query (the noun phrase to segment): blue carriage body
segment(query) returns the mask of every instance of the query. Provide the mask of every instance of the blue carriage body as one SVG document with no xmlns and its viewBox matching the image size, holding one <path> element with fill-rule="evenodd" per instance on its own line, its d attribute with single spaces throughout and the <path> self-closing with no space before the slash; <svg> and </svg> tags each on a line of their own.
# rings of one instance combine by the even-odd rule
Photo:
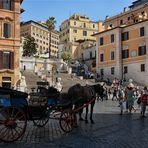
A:
<svg viewBox="0 0 148 148">
<path fill-rule="evenodd" d="M 48 105 L 57 105 L 57 99 L 55 98 L 48 98 Z"/>
<path fill-rule="evenodd" d="M 27 100 L 28 94 L 26 93 L 15 90 L 10 89 L 8 88 L 4 88 L 0 87 L 0 106 L 2 107 L 15 106 L 20 107 L 28 105 Z"/>
</svg>

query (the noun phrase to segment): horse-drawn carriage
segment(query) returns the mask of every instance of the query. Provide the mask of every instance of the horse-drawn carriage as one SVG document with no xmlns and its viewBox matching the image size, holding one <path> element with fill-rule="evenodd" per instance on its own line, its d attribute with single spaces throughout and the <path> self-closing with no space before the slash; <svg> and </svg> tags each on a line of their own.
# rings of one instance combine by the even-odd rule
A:
<svg viewBox="0 0 148 148">
<path fill-rule="evenodd" d="M 100 90 L 101 87 L 96 86 L 90 87 L 82 87 L 80 84 L 72 86 L 69 90 L 68 93 L 59 93 L 56 88 L 51 87 L 45 88 L 47 87 L 38 86 L 37 91 L 29 94 L 22 92 L 6 88 L 4 88 L 0 87 L 0 140 L 6 142 L 12 142 L 17 140 L 24 135 L 26 129 L 27 123 L 27 121 L 33 121 L 34 125 L 39 127 L 43 127 L 47 124 L 49 119 L 55 119 L 59 120 L 59 123 L 62 130 L 67 133 L 71 131 L 73 131 L 72 130 L 76 124 L 76 113 L 80 111 L 85 107 L 86 107 L 86 114 L 85 119 L 87 122 L 88 106 L 90 103 L 91 105 L 91 110 L 90 119 L 92 124 L 93 122 L 92 117 L 94 102 L 95 104 L 95 95 L 94 90 Z M 61 98 L 64 98 L 65 101 L 60 101 Z M 75 105 L 74 107 L 72 106 Z"/>
<path fill-rule="evenodd" d="M 51 88 L 47 89 L 43 87 L 38 87 L 38 91 L 30 93 L 29 95 L 26 93 L 14 90 L 0 87 L 0 140 L 6 142 L 12 142 L 17 140 L 22 136 L 24 135 L 26 129 L 27 123 L 27 121 L 33 121 L 34 125 L 40 127 L 42 127 L 48 123 L 49 118 L 56 119 L 58 118 L 61 129 L 65 132 L 69 132 L 73 129 L 75 121 L 74 115 L 72 111 L 69 107 L 69 103 L 63 104 L 59 104 L 58 101 L 58 91 L 55 90 L 57 89 Z M 50 94 L 49 91 L 54 91 Z"/>
</svg>

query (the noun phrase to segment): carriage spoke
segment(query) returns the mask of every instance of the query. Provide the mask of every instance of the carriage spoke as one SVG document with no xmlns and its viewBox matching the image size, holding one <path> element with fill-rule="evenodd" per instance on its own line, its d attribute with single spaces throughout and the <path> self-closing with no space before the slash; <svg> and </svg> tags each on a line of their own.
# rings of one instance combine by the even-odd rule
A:
<svg viewBox="0 0 148 148">
<path fill-rule="evenodd" d="M 12 108 L 12 112 L 10 117 L 13 117 L 15 108 L 13 106 Z"/>
<path fill-rule="evenodd" d="M 14 117 L 14 118 L 18 118 L 17 117 L 20 113 L 20 111 L 18 111 Z"/>
<path fill-rule="evenodd" d="M 16 132 L 18 136 L 20 133 L 20 131 L 15 129 L 14 130 L 16 135 Z"/>
<path fill-rule="evenodd" d="M 21 116 L 17 118 L 16 116 L 17 121 L 18 120 L 24 119 L 24 114 L 21 115 Z"/>
<path fill-rule="evenodd" d="M 4 121 L 2 120 L 0 120 L 0 125 L 1 127 L 4 123 Z"/>
<path fill-rule="evenodd" d="M 4 133 L 2 135 L 3 138 L 7 136 L 7 131 L 10 131 L 8 130 L 10 129 L 6 128 Z"/>
<path fill-rule="evenodd" d="M 4 132 L 1 131 L 5 130 L 5 127 L 3 127 L 0 131 L 0 135 L 3 135 Z"/>
<path fill-rule="evenodd" d="M 15 138 L 15 136 L 13 132 L 13 129 L 11 129 L 11 132 L 12 138 Z"/>
<path fill-rule="evenodd" d="M 16 128 L 22 129 L 25 127 L 16 126 L 18 127 Z"/>
</svg>

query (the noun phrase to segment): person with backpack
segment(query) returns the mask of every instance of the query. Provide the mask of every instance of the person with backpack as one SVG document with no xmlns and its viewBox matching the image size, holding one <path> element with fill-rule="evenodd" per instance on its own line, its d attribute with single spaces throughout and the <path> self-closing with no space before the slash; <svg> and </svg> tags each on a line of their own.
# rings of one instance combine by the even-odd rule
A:
<svg viewBox="0 0 148 148">
<path fill-rule="evenodd" d="M 125 89 L 125 95 L 127 99 L 127 108 L 128 106 L 127 111 L 128 109 L 130 114 L 132 111 L 132 110 L 136 111 L 134 107 L 135 96 L 134 95 L 134 87 L 135 87 L 133 83 L 132 84 L 133 80 L 131 79 L 129 79 L 129 83 Z"/>
</svg>

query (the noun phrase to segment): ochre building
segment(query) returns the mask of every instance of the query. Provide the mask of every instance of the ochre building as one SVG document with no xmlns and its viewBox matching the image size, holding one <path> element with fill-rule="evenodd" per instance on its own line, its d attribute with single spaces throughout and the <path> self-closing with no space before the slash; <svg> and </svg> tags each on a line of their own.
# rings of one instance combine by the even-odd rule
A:
<svg viewBox="0 0 148 148">
<path fill-rule="evenodd" d="M 148 0 L 138 0 L 134 2 L 133 3 L 133 4 L 127 8 L 124 8 L 124 11 L 119 14 L 112 17 L 107 16 L 103 24 L 105 30 L 96 34 L 96 39 L 97 43 L 96 50 L 96 58 L 97 72 L 104 77 L 114 79 L 112 78 L 117 77 L 119 79 L 123 79 L 127 80 L 131 78 L 135 81 L 142 84 L 148 85 Z"/>
<path fill-rule="evenodd" d="M 80 40 L 86 40 L 88 39 L 93 40 L 96 38 L 91 35 L 96 33 L 100 30 L 98 29 L 100 25 L 96 22 L 90 20 L 89 17 L 80 15 L 78 14 L 73 14 L 71 17 L 63 22 L 62 23 L 60 27 L 60 42 L 62 42 L 64 44 L 63 49 L 63 51 L 67 51 L 71 53 L 73 59 L 77 59 L 79 57 L 76 57 L 75 52 L 77 51 L 75 51 L 78 45 L 78 42 L 75 41 Z"/>
<path fill-rule="evenodd" d="M 43 23 L 36 22 L 32 20 L 26 22 L 22 22 L 21 25 L 21 37 L 27 37 L 29 35 L 34 38 L 37 44 L 37 55 L 44 57 L 49 57 L 49 46 L 50 48 L 50 57 L 57 57 L 58 55 L 58 50 L 59 38 L 59 34 L 58 32 L 54 30 L 50 32 L 49 33 L 48 27 L 42 24 Z"/>
<path fill-rule="evenodd" d="M 20 16 L 21 10 L 20 5 L 22 2 L 22 0 L 0 0 L 0 86 L 7 87 L 14 87 L 19 78 L 20 74 L 19 62 L 20 54 Z"/>
</svg>

